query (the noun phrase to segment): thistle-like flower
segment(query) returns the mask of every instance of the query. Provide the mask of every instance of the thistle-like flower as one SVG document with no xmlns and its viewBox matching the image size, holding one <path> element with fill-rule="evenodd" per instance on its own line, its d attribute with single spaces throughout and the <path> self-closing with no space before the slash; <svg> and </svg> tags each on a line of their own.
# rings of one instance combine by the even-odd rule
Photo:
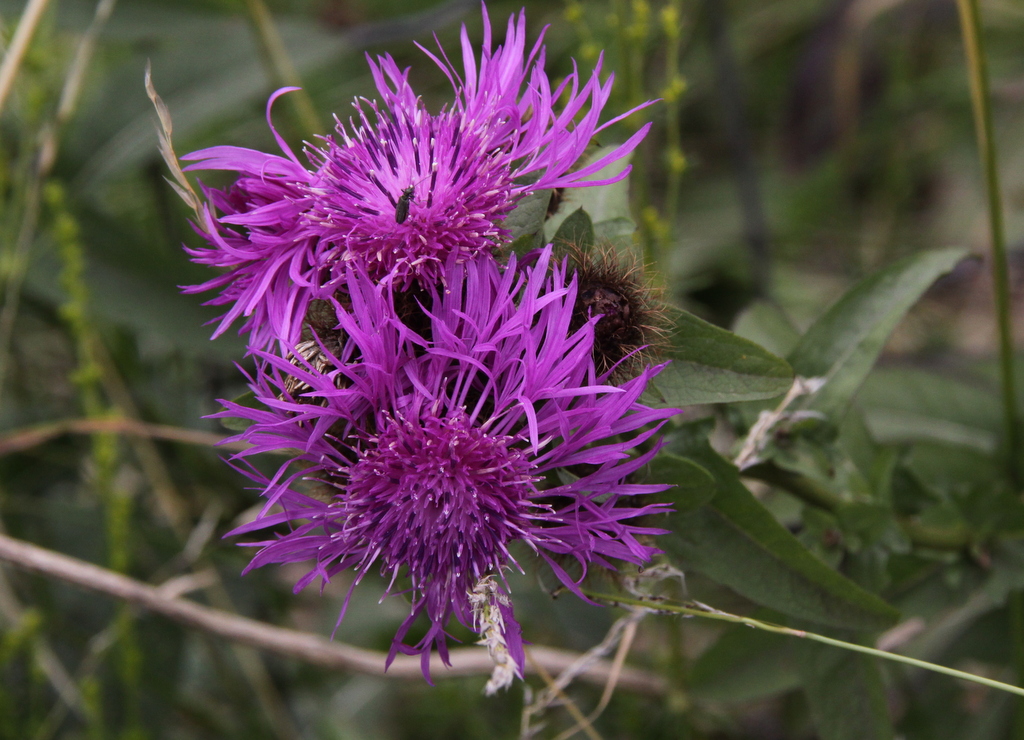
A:
<svg viewBox="0 0 1024 740">
<path fill-rule="evenodd" d="M 240 173 L 236 184 L 227 190 L 207 189 L 203 222 L 197 225 L 210 247 L 190 251 L 194 260 L 228 269 L 226 273 L 190 291 L 221 290 L 211 303 L 233 306 L 220 319 L 217 334 L 242 315 L 253 347 L 264 347 L 274 340 L 294 346 L 308 301 L 333 294 L 353 267 L 404 289 L 414 285 L 425 288 L 443 279 L 442 270 L 453 254 L 457 263 L 490 256 L 507 234 L 501 222 L 523 196 L 540 189 L 606 184 L 626 176 L 628 167 L 609 180 L 587 180 L 597 171 L 629 154 L 646 134 L 649 124 L 601 159 L 571 172 L 594 136 L 623 117 L 598 125 L 599 116 L 610 95 L 612 76 L 600 82 L 601 60 L 585 83 L 577 69 L 553 89 L 544 70 L 545 50 L 540 38 L 527 53 L 525 14 L 510 18 L 504 43 L 492 49 L 490 25 L 484 10 L 485 34 L 479 59 L 463 27 L 461 43 L 463 70 L 456 70 L 441 49 L 438 56 L 423 49 L 453 82 L 455 101 L 432 115 L 408 84 L 408 75 L 387 55 L 368 61 L 378 89 L 378 101 L 355 100 L 356 117 L 306 151 L 308 166 L 301 163 L 274 130 L 285 157 L 234 147 L 216 147 L 187 154 L 191 169 L 228 169 Z"/>
<path fill-rule="evenodd" d="M 391 653 L 421 654 L 425 674 L 433 646 L 446 659 L 446 625 L 452 615 L 468 629 L 486 627 L 484 639 L 522 675 L 523 644 L 508 601 L 504 573 L 516 563 L 509 547 L 519 541 L 545 559 L 565 586 L 582 597 L 577 581 L 564 567 L 566 558 L 577 560 L 584 575 L 590 563 L 613 568 L 612 559 L 641 563 L 659 551 L 636 538 L 663 532 L 631 520 L 668 510 L 666 503 L 636 503 L 634 497 L 661 491 L 668 486 L 628 481 L 658 450 L 651 438 L 675 409 L 648 409 L 638 399 L 660 367 L 650 367 L 616 387 L 595 373 L 592 351 L 596 318 L 571 330 L 577 286 L 563 264 L 551 264 L 550 246 L 528 267 L 485 260 L 462 263 L 449 254 L 445 288 L 431 289 L 425 330 L 413 332 L 394 309 L 393 284 L 375 282 L 362 270 L 347 275 L 345 304 L 336 304 L 341 349 L 334 354 L 323 344 L 331 369 L 324 372 L 300 353 L 287 360 L 267 352 L 257 353 L 263 365 L 251 385 L 263 410 L 226 402 L 222 415 L 246 418 L 254 422 L 240 437 L 254 446 L 239 456 L 291 447 L 303 451 L 269 480 L 253 468 L 246 472 L 263 487 L 268 502 L 256 520 L 235 530 L 236 535 L 286 525 L 289 531 L 260 542 L 249 569 L 271 563 L 313 561 L 295 590 L 353 569 L 355 587 L 371 569 L 378 569 L 393 588 L 400 577 L 407 578 L 411 609 L 396 636 Z M 403 637 L 421 614 L 429 621 L 425 636 L 412 646 Z M 481 610 L 479 583 L 494 577 L 498 590 L 490 595 L 491 611 Z M 294 377 L 308 390 L 301 399 L 288 394 Z"/>
</svg>

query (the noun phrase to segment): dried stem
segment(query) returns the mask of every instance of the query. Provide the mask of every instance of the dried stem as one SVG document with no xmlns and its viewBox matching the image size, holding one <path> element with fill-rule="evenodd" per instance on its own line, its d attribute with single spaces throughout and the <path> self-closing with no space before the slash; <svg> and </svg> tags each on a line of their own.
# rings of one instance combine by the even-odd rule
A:
<svg viewBox="0 0 1024 740">
<path fill-rule="evenodd" d="M 531 650 L 527 648 L 526 653 L 529 667 L 533 668 L 548 686 L 542 695 L 551 697 L 545 700 L 544 707 L 556 699 L 560 700 L 568 713 L 577 721 L 577 726 L 581 727 L 591 740 L 603 740 L 596 730 L 586 719 L 581 711 L 572 698 L 565 694 L 564 689 L 545 667 L 534 658 Z M 535 730 L 530 728 L 530 717 L 538 702 L 533 702 L 524 708 L 520 740 L 527 740 L 533 737 Z"/>
<path fill-rule="evenodd" d="M 0 559 L 21 568 L 115 597 L 162 615 L 187 626 L 240 643 L 321 666 L 384 677 L 385 653 L 358 648 L 312 634 L 274 626 L 202 605 L 183 598 L 170 597 L 158 588 L 112 571 L 5 535 L 0 535 Z M 460 648 L 450 652 L 452 666 L 444 667 L 437 658 L 432 664 L 434 678 L 485 676 L 491 673 L 493 664 L 486 650 L 481 648 Z M 618 685 L 627 689 L 654 695 L 663 694 L 667 688 L 663 679 L 656 674 L 625 666 L 618 674 Z M 582 657 L 577 653 L 536 646 L 531 649 L 533 660 L 550 672 L 562 672 Z M 403 679 L 422 678 L 419 657 L 399 655 L 387 671 L 387 677 Z M 614 666 L 608 661 L 596 661 L 578 676 L 582 679 L 604 687 L 613 672 Z"/>
<path fill-rule="evenodd" d="M 310 140 L 322 132 L 319 117 L 308 93 L 303 88 L 301 78 L 294 63 L 291 58 L 269 10 L 263 0 L 246 0 L 246 5 L 251 23 L 256 33 L 269 72 L 277 84 L 284 86 L 293 86 L 301 89 L 288 98 L 294 108 L 295 115 L 305 137 Z"/>
<path fill-rule="evenodd" d="M 14 82 L 15 77 L 44 11 L 50 0 L 29 0 L 21 16 L 10 45 L 4 55 L 3 60 L 0 64 L 0 114 L 3 108 Z"/>
<path fill-rule="evenodd" d="M 0 437 L 0 457 L 29 449 L 65 434 L 83 434 L 114 433 L 200 445 L 212 446 L 220 444 L 226 437 L 215 433 L 187 429 L 166 425 L 149 423 L 129 418 L 111 417 L 113 418 L 96 418 L 72 419 L 49 423 L 15 431 Z M 249 446 L 241 442 L 222 446 L 226 450 L 244 450 Z"/>
<path fill-rule="evenodd" d="M 615 622 L 601 642 L 580 656 L 555 679 L 538 670 L 548 687 L 524 707 L 521 736 L 526 737 L 530 735 L 531 717 L 544 711 L 557 700 L 561 700 L 576 721 L 574 727 L 557 737 L 562 740 L 582 731 L 589 734 L 593 730 L 592 723 L 604 711 L 619 680 L 626 656 L 632 644 L 638 623 L 651 612 L 644 608 L 630 608 L 628 614 Z M 589 716 L 584 717 L 577 707 L 566 697 L 564 690 L 579 676 L 583 674 L 612 650 L 618 647 L 600 702 Z"/>
</svg>

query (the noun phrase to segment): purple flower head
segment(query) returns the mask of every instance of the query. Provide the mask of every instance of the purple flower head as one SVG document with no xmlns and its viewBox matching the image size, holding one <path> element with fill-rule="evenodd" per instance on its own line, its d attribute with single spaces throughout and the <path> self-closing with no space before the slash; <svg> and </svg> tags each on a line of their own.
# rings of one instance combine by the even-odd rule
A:
<svg viewBox="0 0 1024 740">
<path fill-rule="evenodd" d="M 218 289 L 221 293 L 208 304 L 231 306 L 219 321 L 214 337 L 222 333 L 240 316 L 250 317 L 242 329 L 252 332 L 251 342 L 255 347 L 267 346 L 274 338 L 295 336 L 314 289 L 319 285 L 316 238 L 310 231 L 307 215 L 314 199 L 308 194 L 314 177 L 305 169 L 272 126 L 272 130 L 287 158 L 233 146 L 219 146 L 184 155 L 183 160 L 202 159 L 201 163 L 185 169 L 230 170 L 240 173 L 235 182 L 226 190 L 202 187 L 208 201 L 203 206 L 203 221 L 195 229 L 209 241 L 209 248 L 186 249 L 194 262 L 227 269 L 223 274 L 197 286 L 184 287 L 186 294 Z M 272 95 L 265 110 L 269 125 L 272 102 L 290 89 L 286 88 Z"/>
<path fill-rule="evenodd" d="M 553 91 L 544 69 L 544 47 L 539 39 L 527 55 L 525 14 L 510 18 L 504 44 L 492 50 L 490 26 L 485 13 L 485 33 L 479 64 L 464 26 L 462 30 L 462 74 L 446 58 L 425 53 L 446 72 L 455 89 L 455 102 L 432 116 L 408 86 L 408 75 L 387 55 L 369 61 L 382 102 L 356 101 L 357 118 L 347 128 L 339 122 L 336 138 L 326 139 L 326 149 L 311 154 L 322 162 L 319 185 L 324 189 L 314 208 L 327 240 L 337 244 L 342 261 L 361 263 L 374 278 L 392 276 L 403 289 L 414 281 L 429 284 L 438 281 L 451 253 L 461 262 L 490 253 L 507 233 L 500 223 L 522 196 L 534 190 L 579 185 L 585 177 L 629 153 L 645 135 L 647 126 L 603 160 L 569 173 L 595 135 L 609 124 L 598 126 L 599 115 L 611 92 L 612 77 L 603 85 L 599 78 L 601 61 L 583 88 L 576 70 Z M 591 185 L 613 182 L 627 175 L 629 168 L 613 178 L 585 183 Z M 553 105 L 566 92 L 569 100 L 559 113 Z"/>
<path fill-rule="evenodd" d="M 395 313 L 391 287 L 354 270 L 346 277 L 350 306 L 338 306 L 339 331 L 345 336 L 341 351 L 330 356 L 326 373 L 300 356 L 287 361 L 270 353 L 258 353 L 263 365 L 252 385 L 263 410 L 226 403 L 226 414 L 255 422 L 240 436 L 254 446 L 239 456 L 285 448 L 298 448 L 301 471 L 287 463 L 269 480 L 253 469 L 245 471 L 264 488 L 267 503 L 257 520 L 234 531 L 238 534 L 288 524 L 288 532 L 253 544 L 260 547 L 249 566 L 312 560 L 314 565 L 295 590 L 352 568 L 356 585 L 371 568 L 379 569 L 394 590 L 398 577 L 407 578 L 411 610 L 397 633 L 391 653 L 421 654 L 425 674 L 434 645 L 446 661 L 446 624 L 452 615 L 468 628 L 485 622 L 498 631 L 517 672 L 523 668 L 522 640 L 507 597 L 504 571 L 515 562 L 509 546 L 521 541 L 547 561 L 565 586 L 582 597 L 577 581 L 563 567 L 564 557 L 575 558 L 585 574 L 590 563 L 612 568 L 611 558 L 640 563 L 659 552 L 636 537 L 664 532 L 631 522 L 639 516 L 667 511 L 665 503 L 628 504 L 622 498 L 663 491 L 667 486 L 626 481 L 652 458 L 659 445 L 635 453 L 676 410 L 647 408 L 638 399 L 660 367 L 649 368 L 617 387 L 596 376 L 591 355 L 594 319 L 575 332 L 570 330 L 576 287 L 563 264 L 552 264 L 549 246 L 531 267 L 501 267 L 492 259 L 460 263 L 450 254 L 446 271 L 447 288 L 434 290 L 426 310 L 426 328 L 414 333 Z M 421 614 L 429 620 L 426 634 L 412 646 L 403 637 Z M 291 375 L 308 388 L 299 398 L 285 392 Z M 489 582 L 490 616 L 480 614 Z M 317 480 L 318 492 L 301 487 Z"/>
<path fill-rule="evenodd" d="M 227 192 L 208 189 L 207 218 L 199 227 L 210 247 L 191 252 L 195 260 L 229 269 L 228 273 L 191 290 L 222 289 L 213 303 L 234 303 L 216 330 L 221 333 L 237 316 L 249 316 L 242 330 L 252 332 L 251 346 L 262 347 L 275 338 L 290 346 L 298 340 L 304 308 L 312 298 L 324 298 L 346 283 L 346 275 L 354 266 L 378 280 L 392 280 L 399 290 L 443 281 L 442 270 L 453 254 L 458 262 L 489 257 L 508 234 L 501 223 L 522 197 L 537 189 L 604 184 L 624 178 L 630 168 L 607 180 L 584 180 L 630 153 L 646 134 L 649 124 L 602 159 L 570 173 L 595 135 L 625 116 L 599 125 L 598 118 L 611 93 L 612 77 L 600 82 L 601 60 L 586 82 L 576 69 L 553 90 L 544 69 L 544 47 L 539 39 L 527 52 L 525 14 L 510 18 L 504 44 L 493 48 L 489 21 L 484 10 L 484 42 L 478 58 L 463 27 L 461 72 L 440 49 L 439 56 L 423 49 L 451 80 L 455 93 L 454 102 L 432 115 L 408 84 L 408 74 L 387 55 L 368 61 L 378 89 L 378 101 L 356 99 L 356 116 L 306 152 L 310 165 L 304 168 L 278 136 L 285 158 L 233 147 L 216 147 L 187 154 L 191 169 L 227 169 L 239 172 L 238 183 Z"/>
</svg>

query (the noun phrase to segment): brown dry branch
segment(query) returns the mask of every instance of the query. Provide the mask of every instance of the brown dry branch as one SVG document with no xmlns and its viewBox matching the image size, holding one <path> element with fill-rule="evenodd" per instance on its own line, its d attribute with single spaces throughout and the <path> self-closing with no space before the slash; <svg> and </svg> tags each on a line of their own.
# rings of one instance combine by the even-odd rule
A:
<svg viewBox="0 0 1024 740">
<path fill-rule="evenodd" d="M 62 420 L 12 432 L 0 437 L 0 456 L 22 451 L 44 443 L 65 434 L 117 433 L 199 445 L 211 446 L 220 444 L 226 437 L 215 433 L 144 422 L 128 418 L 92 418 Z M 233 451 L 246 449 L 249 445 L 242 443 L 220 445 L 221 449 Z"/>
<path fill-rule="evenodd" d="M 382 652 L 366 650 L 312 634 L 275 626 L 205 606 L 184 598 L 170 596 L 161 589 L 98 566 L 4 535 L 0 534 L 0 559 L 18 567 L 127 601 L 137 606 L 160 614 L 189 627 L 267 651 L 326 667 L 373 675 L 384 676 L 386 655 Z M 450 651 L 451 666 L 445 668 L 435 656 L 431 665 L 433 678 L 443 678 L 489 675 L 494 667 L 486 650 L 482 648 L 460 648 Z M 667 688 L 665 680 L 657 674 L 631 667 L 624 667 L 618 672 L 617 681 L 620 688 L 656 695 L 664 694 Z M 530 649 L 533 660 L 550 673 L 559 673 L 574 665 L 582 656 L 574 652 L 536 646 Z M 385 674 L 398 679 L 421 679 L 420 658 L 399 655 Z M 603 660 L 592 663 L 578 678 L 604 687 L 615 670 L 611 662 Z"/>
</svg>

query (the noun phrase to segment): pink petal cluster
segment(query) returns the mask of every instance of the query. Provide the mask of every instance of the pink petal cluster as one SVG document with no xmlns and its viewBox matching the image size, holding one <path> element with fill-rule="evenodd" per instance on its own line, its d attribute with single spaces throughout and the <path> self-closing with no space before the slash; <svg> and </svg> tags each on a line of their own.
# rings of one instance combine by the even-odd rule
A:
<svg viewBox="0 0 1024 740">
<path fill-rule="evenodd" d="M 225 401 L 224 415 L 250 422 L 238 437 L 252 446 L 235 456 L 237 467 L 260 486 L 267 502 L 257 518 L 231 534 L 261 533 L 249 569 L 272 563 L 312 563 L 295 590 L 351 572 L 352 577 L 339 625 L 354 588 L 372 571 L 385 577 L 385 593 L 405 593 L 411 606 L 393 641 L 389 662 L 400 652 L 421 655 L 425 676 L 434 648 L 446 662 L 450 619 L 481 633 L 497 665 L 494 686 L 523 673 L 525 656 L 505 576 L 515 566 L 515 543 L 545 559 L 565 587 L 583 598 L 579 584 L 591 565 L 614 568 L 614 560 L 642 564 L 658 552 L 645 538 L 663 532 L 637 519 L 669 510 L 666 504 L 643 499 L 669 486 L 633 480 L 661 447 L 656 435 L 675 409 L 650 409 L 639 398 L 662 366 L 648 367 L 621 383 L 594 369 L 595 326 L 602 318 L 580 309 L 575 275 L 546 248 L 505 264 L 495 256 L 510 240 L 502 222 L 523 197 L 536 190 L 605 184 L 622 178 L 586 179 L 632 152 L 649 126 L 599 160 L 574 170 L 593 137 L 618 119 L 599 124 L 613 81 L 600 81 L 600 63 L 585 82 L 577 69 L 553 89 L 545 72 L 542 38 L 527 49 L 525 15 L 510 18 L 503 44 L 494 47 L 485 10 L 485 36 L 478 56 L 463 28 L 461 66 L 423 49 L 450 79 L 456 95 L 440 112 L 430 114 L 390 55 L 368 60 L 377 88 L 378 100 L 356 99 L 354 117 L 307 149 L 301 162 L 270 123 L 271 106 L 288 88 L 273 94 L 265 111 L 282 155 L 223 145 L 188 154 L 189 170 L 223 170 L 238 173 L 230 188 L 207 188 L 197 228 L 207 246 L 188 250 L 193 259 L 223 272 L 188 292 L 218 291 L 210 303 L 226 307 L 214 335 L 240 320 L 258 367 L 250 382 L 256 404 Z M 249 455 L 289 450 L 289 457 L 272 476 L 249 464 Z M 422 638 L 405 640 L 420 618 L 428 625 Z"/>
<path fill-rule="evenodd" d="M 312 567 L 295 589 L 354 570 L 353 588 L 374 568 L 393 585 L 402 573 L 410 579 L 410 613 L 398 632 L 391 652 L 421 654 L 425 673 L 433 647 L 446 659 L 446 624 L 451 616 L 472 629 L 471 591 L 487 575 L 500 579 L 515 562 L 509 545 L 520 541 L 545 559 L 566 587 L 583 597 L 558 555 L 576 559 L 584 574 L 591 563 L 612 568 L 611 558 L 640 564 L 659 551 L 636 538 L 664 532 L 632 521 L 637 517 L 667 511 L 663 503 L 626 504 L 621 500 L 665 490 L 668 486 L 627 481 L 657 453 L 657 443 L 635 454 L 676 410 L 648 408 L 638 399 L 660 367 L 652 367 L 617 387 L 596 374 L 591 354 L 596 316 L 575 332 L 570 330 L 577 286 L 563 264 L 552 264 L 549 246 L 531 267 L 519 268 L 514 258 L 505 269 L 492 259 L 460 263 L 451 255 L 445 271 L 446 289 L 432 291 L 426 328 L 414 332 L 395 311 L 393 284 L 376 282 L 361 270 L 346 276 L 350 306 L 337 306 L 338 328 L 346 338 L 341 352 L 327 356 L 332 369 L 324 372 L 298 357 L 288 361 L 270 352 L 258 352 L 261 366 L 252 386 L 262 410 L 227 402 L 223 414 L 253 422 L 238 438 L 254 445 L 236 457 L 289 448 L 303 451 L 269 479 L 254 468 L 241 468 L 263 488 L 267 503 L 258 519 L 234 531 L 234 535 L 289 525 L 289 531 L 251 544 L 260 547 L 249 568 L 275 563 L 312 561 Z M 520 672 L 523 665 L 521 636 L 509 609 L 504 637 Z M 426 635 L 413 646 L 402 638 L 421 614 L 430 621 Z M 288 392 L 288 376 L 300 379 L 307 390 L 295 396 Z M 552 481 L 549 473 L 572 470 L 571 480 Z"/>
<path fill-rule="evenodd" d="M 275 340 L 287 347 L 298 342 L 302 318 L 311 299 L 327 297 L 345 285 L 345 276 L 354 266 L 381 281 L 394 281 L 399 287 L 428 286 L 440 280 L 450 255 L 458 262 L 490 258 L 507 234 L 501 222 L 523 196 L 540 189 L 604 185 L 626 176 L 628 167 L 609 180 L 588 180 L 595 172 L 629 154 L 646 134 L 649 124 L 600 160 L 573 171 L 593 137 L 624 116 L 599 125 L 599 116 L 611 93 L 612 77 L 600 82 L 601 60 L 585 82 L 577 69 L 553 89 L 544 70 L 545 50 L 540 38 L 527 53 L 525 14 L 510 18 L 504 43 L 493 49 L 489 20 L 484 12 L 485 37 L 478 57 L 463 27 L 461 73 L 444 55 L 423 50 L 449 77 L 455 92 L 454 102 L 432 115 L 409 86 L 408 75 L 387 55 L 368 61 L 378 90 L 378 100 L 355 100 L 355 117 L 305 152 L 308 163 L 303 164 L 274 130 L 284 157 L 237 147 L 213 147 L 186 155 L 189 170 L 233 170 L 239 177 L 228 190 L 207 189 L 202 221 L 197 227 L 209 246 L 189 251 L 195 261 L 222 268 L 225 273 L 188 291 L 219 290 L 212 304 L 229 306 L 215 331 L 218 335 L 241 316 L 252 347 L 265 347 Z"/>
</svg>

